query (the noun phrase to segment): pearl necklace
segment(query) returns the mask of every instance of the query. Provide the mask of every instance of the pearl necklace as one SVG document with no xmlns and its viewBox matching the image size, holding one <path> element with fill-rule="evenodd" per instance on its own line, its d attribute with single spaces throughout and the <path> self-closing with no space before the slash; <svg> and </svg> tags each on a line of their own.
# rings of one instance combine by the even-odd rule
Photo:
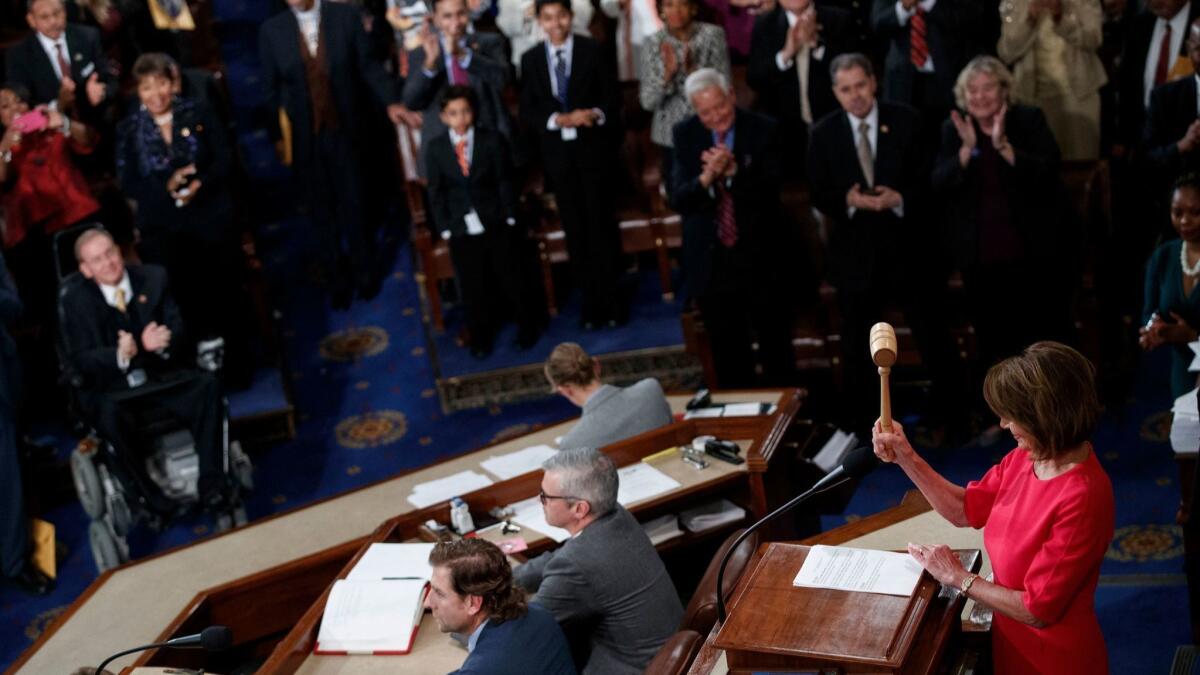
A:
<svg viewBox="0 0 1200 675">
<path fill-rule="evenodd" d="M 173 120 L 173 112 L 168 112 L 162 115 L 153 116 L 153 120 L 156 125 L 161 127 L 172 122 Z"/>
<path fill-rule="evenodd" d="M 1181 242 L 1180 259 L 1182 271 L 1186 275 L 1193 278 L 1200 277 L 1200 258 L 1198 258 L 1195 264 L 1189 265 L 1188 258 L 1188 249 L 1187 242 Z"/>
</svg>

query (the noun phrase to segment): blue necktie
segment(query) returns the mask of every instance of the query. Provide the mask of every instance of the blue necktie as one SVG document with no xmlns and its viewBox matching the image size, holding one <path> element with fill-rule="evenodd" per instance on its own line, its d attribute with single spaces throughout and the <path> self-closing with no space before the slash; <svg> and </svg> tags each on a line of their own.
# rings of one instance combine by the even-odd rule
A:
<svg viewBox="0 0 1200 675">
<path fill-rule="evenodd" d="M 554 71 L 555 75 L 557 91 L 557 97 L 564 111 L 567 110 L 567 94 L 568 80 L 567 65 L 565 59 L 565 50 L 559 48 L 555 53 L 556 62 Z"/>
</svg>

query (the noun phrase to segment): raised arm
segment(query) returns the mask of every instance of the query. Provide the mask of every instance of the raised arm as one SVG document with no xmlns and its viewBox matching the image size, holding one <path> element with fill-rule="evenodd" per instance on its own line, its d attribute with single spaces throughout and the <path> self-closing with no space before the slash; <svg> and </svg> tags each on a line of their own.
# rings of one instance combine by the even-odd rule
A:
<svg viewBox="0 0 1200 675">
<path fill-rule="evenodd" d="M 965 489 L 951 482 L 940 475 L 922 458 L 916 452 L 908 442 L 901 424 L 893 420 L 893 433 L 884 432 L 877 421 L 873 430 L 872 438 L 875 454 L 883 461 L 897 464 L 913 482 L 937 512 L 950 522 L 959 527 L 969 526 L 965 511 Z"/>
</svg>

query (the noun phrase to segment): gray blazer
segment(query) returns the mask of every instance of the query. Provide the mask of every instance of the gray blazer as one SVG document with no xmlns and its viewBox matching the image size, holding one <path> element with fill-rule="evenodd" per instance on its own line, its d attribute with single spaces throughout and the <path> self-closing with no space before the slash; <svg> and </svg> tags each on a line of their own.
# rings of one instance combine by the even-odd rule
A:
<svg viewBox="0 0 1200 675">
<path fill-rule="evenodd" d="M 559 447 L 565 449 L 585 447 L 599 448 L 671 423 L 672 415 L 660 384 L 653 377 L 638 381 L 625 389 L 603 384 L 583 406 L 581 420 L 560 440 Z"/>
<path fill-rule="evenodd" d="M 678 628 L 684 612 L 679 597 L 656 550 L 640 525 L 627 510 L 618 505 L 615 510 L 593 522 L 557 550 L 544 554 L 516 568 L 513 576 L 518 585 L 537 594 L 532 599 L 553 613 L 573 644 L 581 643 L 571 638 L 582 633 L 589 636 L 590 653 L 581 671 L 581 675 L 640 675 L 659 649 Z"/>
</svg>

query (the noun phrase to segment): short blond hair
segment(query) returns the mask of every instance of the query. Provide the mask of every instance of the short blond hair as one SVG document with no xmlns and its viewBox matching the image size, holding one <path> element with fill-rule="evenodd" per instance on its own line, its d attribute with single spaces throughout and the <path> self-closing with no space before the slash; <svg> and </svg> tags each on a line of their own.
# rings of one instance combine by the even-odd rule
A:
<svg viewBox="0 0 1200 675">
<path fill-rule="evenodd" d="M 544 373 L 550 384 L 555 387 L 569 385 L 586 386 L 597 380 L 596 362 L 578 343 L 566 342 L 558 345 L 554 348 L 544 364 Z"/>
<path fill-rule="evenodd" d="M 1012 104 L 1012 91 L 1014 80 L 1011 71 L 996 57 L 985 55 L 980 55 L 971 60 L 958 75 L 953 90 L 956 103 L 959 109 L 966 110 L 966 90 L 970 79 L 977 75 L 984 74 L 994 77 L 1004 93 L 1004 99 L 1007 103 Z"/>
<path fill-rule="evenodd" d="M 101 237 L 108 239 L 110 242 L 115 243 L 115 241 L 110 233 L 103 228 L 93 227 L 82 232 L 75 241 L 74 246 L 74 254 L 77 262 L 83 262 L 81 255 L 82 249 L 92 240 Z"/>
<path fill-rule="evenodd" d="M 1095 368 L 1089 360 L 1073 348 L 1057 342 L 1043 341 L 1029 346 L 1019 355 L 1011 357 L 991 367 L 985 378 L 983 392 L 986 402 L 996 415 L 1011 420 L 1028 431 L 1037 447 L 1027 449 L 1038 459 L 1051 459 L 1088 440 L 1094 431 L 1102 411 L 1095 387 Z"/>
</svg>

